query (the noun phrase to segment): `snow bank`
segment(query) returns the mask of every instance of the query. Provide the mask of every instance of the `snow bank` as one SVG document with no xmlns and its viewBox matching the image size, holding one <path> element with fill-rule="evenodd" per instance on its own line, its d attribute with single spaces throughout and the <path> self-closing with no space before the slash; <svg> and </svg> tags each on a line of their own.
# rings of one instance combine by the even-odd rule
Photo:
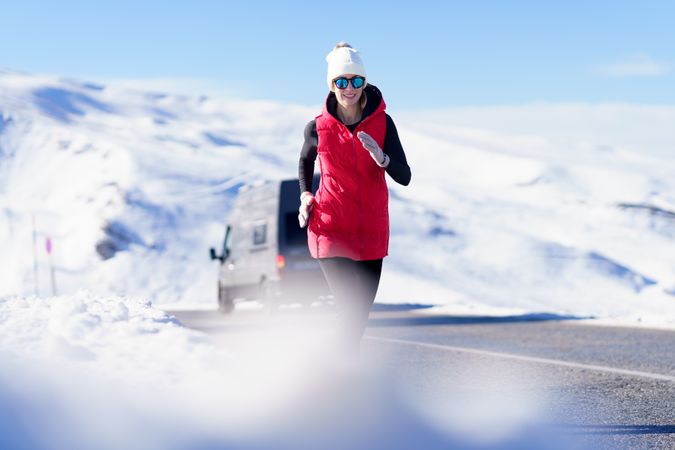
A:
<svg viewBox="0 0 675 450">
<path fill-rule="evenodd" d="M 168 448 L 162 434 L 169 426 L 165 421 L 176 419 L 170 414 L 162 415 L 162 398 L 188 379 L 200 379 L 200 373 L 212 371 L 222 356 L 202 334 L 184 328 L 174 319 L 153 307 L 145 300 L 122 297 L 99 297 L 81 289 L 76 295 L 45 298 L 0 298 L 0 348 L 3 364 L 0 369 L 1 441 L 14 443 L 7 448 L 25 449 L 146 448 Z M 181 437 L 180 430 L 172 437 Z"/>
<path fill-rule="evenodd" d="M 330 361 L 325 343 L 313 335 L 300 333 L 294 326 L 290 334 L 275 334 L 256 344 L 254 335 L 245 335 L 245 351 L 223 351 L 213 345 L 204 334 L 184 328 L 173 318 L 153 307 L 146 300 L 116 296 L 100 297 L 81 289 L 76 295 L 45 298 L 0 298 L 0 443 L 13 450 L 108 449 L 140 450 L 293 449 L 424 449 L 471 448 L 494 449 L 564 448 L 558 439 L 550 440 L 551 431 L 537 425 L 540 410 L 533 398 L 525 399 L 513 385 L 508 389 L 501 367 L 499 387 L 494 392 L 484 387 L 497 384 L 493 370 L 464 368 L 471 377 L 456 380 L 466 398 L 460 399 L 455 391 L 420 397 L 416 391 L 405 392 L 397 388 L 391 373 L 376 370 L 362 371 Z M 465 396 L 480 386 L 481 399 Z"/>
</svg>

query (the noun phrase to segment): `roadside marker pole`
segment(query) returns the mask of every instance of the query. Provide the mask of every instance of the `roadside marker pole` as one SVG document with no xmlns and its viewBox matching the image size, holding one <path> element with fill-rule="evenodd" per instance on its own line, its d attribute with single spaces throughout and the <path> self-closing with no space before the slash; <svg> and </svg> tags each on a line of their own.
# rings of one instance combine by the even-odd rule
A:
<svg viewBox="0 0 675 450">
<path fill-rule="evenodd" d="M 52 296 L 56 296 L 57 292 L 55 278 L 55 272 L 52 259 L 52 243 L 51 238 L 47 235 L 46 242 L 46 250 L 48 254 L 48 259 L 50 267 L 51 280 L 52 292 Z"/>
<path fill-rule="evenodd" d="M 32 217 L 32 226 L 33 248 L 33 256 L 34 288 L 34 292 L 35 296 L 39 296 L 38 270 L 37 253 L 37 237 L 35 216 L 33 212 Z"/>
</svg>

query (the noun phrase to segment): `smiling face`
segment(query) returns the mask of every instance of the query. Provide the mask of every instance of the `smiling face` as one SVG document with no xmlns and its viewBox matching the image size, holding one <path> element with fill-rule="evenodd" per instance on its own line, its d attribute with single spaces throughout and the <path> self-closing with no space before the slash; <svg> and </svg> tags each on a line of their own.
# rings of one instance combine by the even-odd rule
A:
<svg viewBox="0 0 675 450">
<path fill-rule="evenodd" d="M 342 107 L 346 109 L 352 109 L 355 105 L 359 105 L 359 101 L 363 92 L 365 85 L 358 89 L 354 89 L 350 81 L 346 89 L 338 89 L 333 83 L 333 90 L 335 93 L 338 102 Z M 357 75 L 354 74 L 345 74 L 341 77 L 351 78 Z"/>
</svg>

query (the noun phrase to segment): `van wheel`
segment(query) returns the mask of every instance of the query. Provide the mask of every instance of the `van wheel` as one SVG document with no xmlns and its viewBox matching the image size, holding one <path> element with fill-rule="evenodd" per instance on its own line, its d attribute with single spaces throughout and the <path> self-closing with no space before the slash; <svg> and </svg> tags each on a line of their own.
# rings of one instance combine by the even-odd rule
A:
<svg viewBox="0 0 675 450">
<path fill-rule="evenodd" d="M 221 286 L 219 282 L 218 289 L 218 295 L 219 311 L 224 314 L 229 314 L 233 312 L 234 308 L 234 301 L 231 295 L 230 290 L 225 287 Z"/>
</svg>

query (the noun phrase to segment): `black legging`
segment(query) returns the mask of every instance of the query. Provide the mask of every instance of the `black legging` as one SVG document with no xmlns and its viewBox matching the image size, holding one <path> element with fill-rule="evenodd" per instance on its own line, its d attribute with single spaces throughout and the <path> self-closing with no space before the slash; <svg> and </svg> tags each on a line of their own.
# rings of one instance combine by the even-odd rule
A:
<svg viewBox="0 0 675 450">
<path fill-rule="evenodd" d="M 367 325 L 369 313 L 376 295 L 380 279 L 383 259 L 359 261 L 341 257 L 319 259 L 320 265 L 336 303 L 338 310 L 337 336 L 339 340 L 338 344 L 347 355 L 359 357 L 360 341 Z"/>
</svg>

